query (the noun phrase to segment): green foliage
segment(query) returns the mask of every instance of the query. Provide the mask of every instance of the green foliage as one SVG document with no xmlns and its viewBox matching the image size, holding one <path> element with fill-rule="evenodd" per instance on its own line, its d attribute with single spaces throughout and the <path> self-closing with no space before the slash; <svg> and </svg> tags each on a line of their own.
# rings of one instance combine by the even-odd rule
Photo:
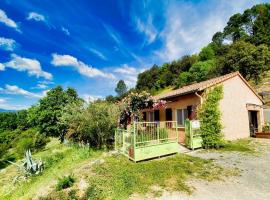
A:
<svg viewBox="0 0 270 200">
<path fill-rule="evenodd" d="M 75 179 L 73 175 L 67 175 L 69 176 L 65 176 L 61 178 L 59 178 L 56 186 L 56 190 L 59 191 L 63 189 L 65 189 L 73 186 L 73 185 L 75 181 Z"/>
<path fill-rule="evenodd" d="M 59 123 L 64 107 L 68 104 L 78 101 L 78 102 L 82 102 L 82 101 L 78 96 L 75 90 L 71 88 L 68 88 L 65 92 L 62 87 L 58 86 L 58 87 L 51 89 L 44 98 L 40 99 L 39 104 L 35 106 L 30 109 L 29 120 L 31 123 L 36 125 L 39 129 L 41 134 L 43 134 L 47 136 L 59 137 L 61 141 L 63 141 L 63 137 L 65 133 L 66 129 L 66 127 L 62 125 L 64 124 Z"/>
<path fill-rule="evenodd" d="M 202 105 L 198 113 L 198 117 L 200 121 L 201 125 L 200 126 L 201 135 L 203 140 L 202 144 L 204 148 L 219 148 L 223 143 L 223 136 L 221 132 L 222 126 L 220 121 L 221 117 L 221 113 L 219 109 L 219 103 L 220 101 L 223 97 L 223 87 L 220 85 L 206 91 L 205 97 Z"/>
<path fill-rule="evenodd" d="M 119 95 L 117 96 L 121 96 L 124 95 L 127 91 L 127 87 L 124 81 L 123 80 L 119 80 L 118 84 L 117 82 L 117 87 L 116 85 L 115 92 Z"/>
<path fill-rule="evenodd" d="M 152 188 L 153 185 L 159 186 L 163 189 L 170 191 L 181 191 L 191 193 L 192 189 L 187 185 L 186 180 L 189 178 L 196 178 L 208 180 L 208 181 L 217 179 L 224 174 L 224 170 L 217 166 L 211 161 L 189 156 L 181 154 L 164 159 L 135 163 L 131 162 L 124 157 L 108 157 L 103 164 L 94 166 L 93 170 L 96 175 L 91 177 L 89 181 L 90 185 L 87 191 L 88 199 L 128 199 L 133 194 L 143 194 L 155 192 Z"/>
<path fill-rule="evenodd" d="M 200 82 L 205 80 L 211 77 L 211 74 L 214 70 L 216 66 L 216 62 L 213 58 L 213 60 L 202 61 L 196 62 L 198 63 L 193 64 L 189 71 L 189 72 L 191 75 L 193 80 L 197 82 Z"/>
<path fill-rule="evenodd" d="M 66 137 L 76 142 L 81 142 L 97 148 L 107 147 L 111 147 L 114 137 L 114 129 L 117 127 L 119 114 L 119 107 L 114 104 L 106 102 L 97 102 L 90 104 L 88 108 L 84 108 L 82 104 L 76 104 L 76 103 L 68 105 L 65 110 L 61 119 L 61 123 L 68 126 L 67 131 Z"/>
<path fill-rule="evenodd" d="M 33 151 L 37 151 L 43 149 L 48 142 L 50 141 L 49 138 L 44 135 L 40 134 L 37 129 L 29 129 L 21 133 L 20 136 L 15 139 L 13 143 L 15 145 L 13 145 L 16 149 L 16 153 L 20 155 L 21 156 L 23 155 L 25 151 L 29 149 Z"/>
<path fill-rule="evenodd" d="M 200 53 L 199 52 L 199 57 L 200 61 L 202 61 L 211 60 L 215 58 L 215 53 L 211 45 L 209 45 L 203 48 L 202 49 Z"/>
<path fill-rule="evenodd" d="M 270 133 L 270 124 L 269 123 L 265 123 L 262 129 L 262 131 L 266 133 Z"/>
<path fill-rule="evenodd" d="M 224 57 L 222 63 L 224 64 L 220 66 L 223 68 L 221 69 L 223 74 L 233 71 L 239 71 L 243 76 L 245 78 L 248 80 L 253 80 L 256 82 L 254 83 L 259 83 L 261 79 L 270 68 L 270 49 L 266 45 L 262 45 L 256 46 L 244 41 L 238 41 L 231 45 L 231 46 L 228 52 Z"/>
<path fill-rule="evenodd" d="M 245 10 L 243 14 L 238 13 L 238 14 L 233 15 L 229 20 L 226 27 L 224 29 L 223 34 L 223 38 L 232 40 L 234 42 L 241 39 L 241 40 L 245 40 L 255 45 L 265 44 L 269 46 L 270 44 L 270 4 L 266 3 L 267 4 L 259 4 L 254 6 L 250 9 Z"/>
<path fill-rule="evenodd" d="M 0 113 L 0 131 L 3 130 L 15 130 L 17 127 L 17 113 L 15 112 L 2 112 L 4 113 Z"/>
</svg>

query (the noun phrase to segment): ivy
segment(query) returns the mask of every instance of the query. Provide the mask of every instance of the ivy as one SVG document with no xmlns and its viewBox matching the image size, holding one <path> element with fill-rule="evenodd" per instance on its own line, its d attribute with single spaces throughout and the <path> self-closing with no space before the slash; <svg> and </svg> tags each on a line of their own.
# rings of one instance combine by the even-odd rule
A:
<svg viewBox="0 0 270 200">
<path fill-rule="evenodd" d="M 203 142 L 202 144 L 204 148 L 218 148 L 222 145 L 223 141 L 223 136 L 221 132 L 222 128 L 221 119 L 221 113 L 219 109 L 219 103 L 220 101 L 223 97 L 223 86 L 221 85 L 215 87 L 211 89 L 206 90 L 204 101 L 202 104 L 201 108 L 199 109 L 198 116 L 199 119 L 201 124 L 200 129 L 202 137 Z"/>
</svg>

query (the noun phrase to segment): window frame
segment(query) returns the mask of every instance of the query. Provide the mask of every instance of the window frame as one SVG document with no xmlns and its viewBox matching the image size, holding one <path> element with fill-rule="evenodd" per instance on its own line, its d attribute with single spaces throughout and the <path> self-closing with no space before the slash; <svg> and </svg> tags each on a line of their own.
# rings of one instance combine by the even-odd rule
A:
<svg viewBox="0 0 270 200">
<path fill-rule="evenodd" d="M 176 108 L 175 111 L 176 109 L 175 116 L 175 117 L 177 125 L 178 128 L 182 128 L 185 127 L 185 121 L 188 117 L 187 109 L 185 108 Z M 182 122 L 182 124 L 178 124 L 178 110 L 181 110 Z M 185 109 L 187 114 L 186 119 L 185 117 Z"/>
<path fill-rule="evenodd" d="M 150 120 L 148 120 L 149 122 L 154 122 L 155 118 L 154 120 L 154 113 L 153 111 L 150 111 L 149 114 L 148 118 L 149 117 L 148 119 Z M 152 118 L 153 120 L 151 121 L 151 114 L 153 117 Z"/>
</svg>

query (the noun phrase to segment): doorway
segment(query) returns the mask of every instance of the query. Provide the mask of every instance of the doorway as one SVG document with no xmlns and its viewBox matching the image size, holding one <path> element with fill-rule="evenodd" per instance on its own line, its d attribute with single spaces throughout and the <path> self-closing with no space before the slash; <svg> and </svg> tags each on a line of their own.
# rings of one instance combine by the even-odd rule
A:
<svg viewBox="0 0 270 200">
<path fill-rule="evenodd" d="M 258 130 L 258 111 L 248 111 L 249 119 L 250 135 L 250 136 L 254 136 L 255 134 Z"/>
</svg>

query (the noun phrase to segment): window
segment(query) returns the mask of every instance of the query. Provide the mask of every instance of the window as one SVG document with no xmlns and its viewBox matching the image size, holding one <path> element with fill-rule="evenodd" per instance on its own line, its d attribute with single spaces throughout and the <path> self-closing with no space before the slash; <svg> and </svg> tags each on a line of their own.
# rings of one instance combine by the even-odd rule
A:
<svg viewBox="0 0 270 200">
<path fill-rule="evenodd" d="M 180 127 L 184 126 L 184 123 L 185 121 L 188 117 L 188 110 L 186 109 L 177 109 L 176 112 L 177 126 Z"/>
<path fill-rule="evenodd" d="M 152 122 L 154 121 L 154 112 L 149 112 L 149 121 Z"/>
<path fill-rule="evenodd" d="M 166 121 L 172 121 L 172 109 L 171 108 L 167 108 L 165 111 L 166 115 Z"/>
<path fill-rule="evenodd" d="M 160 114 L 159 110 L 155 110 L 154 113 L 154 121 L 160 121 L 160 115 L 158 114 Z"/>
<path fill-rule="evenodd" d="M 146 121 L 147 120 L 146 116 L 146 112 L 141 113 L 143 114 L 143 121 Z"/>
</svg>

